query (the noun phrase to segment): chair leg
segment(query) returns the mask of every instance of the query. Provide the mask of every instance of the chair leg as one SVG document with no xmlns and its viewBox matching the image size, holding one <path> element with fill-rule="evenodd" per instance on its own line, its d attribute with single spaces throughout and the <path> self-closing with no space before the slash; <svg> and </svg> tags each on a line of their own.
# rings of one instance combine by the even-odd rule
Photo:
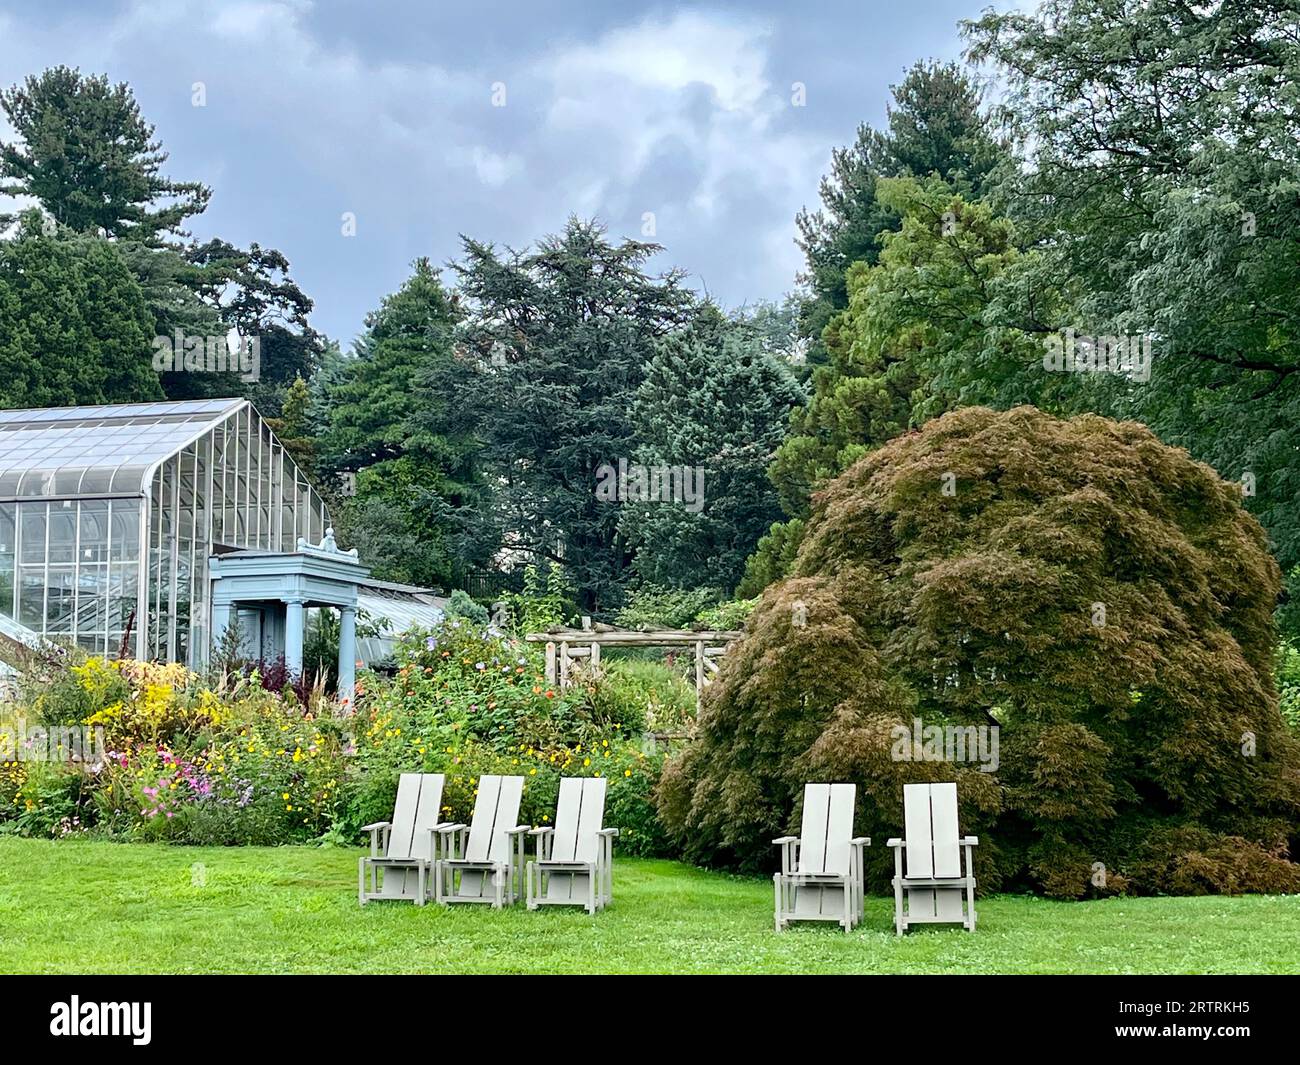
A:
<svg viewBox="0 0 1300 1065">
<path fill-rule="evenodd" d="M 363 857 L 359 859 L 359 879 L 358 884 L 359 890 L 358 894 L 359 900 L 359 905 L 364 906 L 367 901 L 365 886 L 366 859 Z"/>
<path fill-rule="evenodd" d="M 417 893 L 415 901 L 417 906 L 424 906 L 426 901 L 426 896 L 425 867 L 423 861 L 416 866 L 417 878 Z"/>
<path fill-rule="evenodd" d="M 782 892 L 781 875 L 776 872 L 773 877 L 774 884 L 775 904 L 775 930 L 778 934 L 782 931 L 784 926 L 782 918 Z"/>
<path fill-rule="evenodd" d="M 536 862 L 529 862 L 525 869 L 525 876 L 526 906 L 527 910 L 532 911 L 537 909 L 534 893 L 534 878 L 536 866 Z"/>
</svg>

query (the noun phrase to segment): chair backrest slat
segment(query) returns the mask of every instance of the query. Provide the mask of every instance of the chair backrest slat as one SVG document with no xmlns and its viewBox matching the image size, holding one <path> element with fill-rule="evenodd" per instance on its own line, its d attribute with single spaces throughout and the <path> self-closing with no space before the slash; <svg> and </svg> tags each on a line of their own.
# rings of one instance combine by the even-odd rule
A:
<svg viewBox="0 0 1300 1065">
<path fill-rule="evenodd" d="M 410 852 L 410 857 L 431 858 L 433 849 L 431 830 L 441 821 L 441 810 L 442 796 L 445 778 L 443 774 L 424 774 L 420 776 L 421 783 Z"/>
<path fill-rule="evenodd" d="M 575 861 L 582 790 L 582 780 L 577 778 L 562 778 L 560 782 L 555 823 L 552 837 L 551 858 L 558 861 Z"/>
<path fill-rule="evenodd" d="M 930 798 L 934 855 L 934 877 L 961 877 L 959 846 L 957 790 L 954 782 L 930 784 Z"/>
<path fill-rule="evenodd" d="M 830 784 L 810 783 L 805 785 L 800 837 L 799 871 L 819 873 L 824 870 L 827 826 L 830 798 Z"/>
<path fill-rule="evenodd" d="M 555 861 L 595 861 L 599 853 L 599 832 L 602 828 L 606 783 L 605 778 L 561 778 L 551 856 Z"/>
<path fill-rule="evenodd" d="M 494 827 L 502 777 L 498 775 L 483 775 L 478 778 L 476 798 L 464 855 L 467 860 L 484 861 L 488 859 Z"/>
<path fill-rule="evenodd" d="M 583 780 L 582 796 L 575 853 L 575 861 L 596 862 L 599 857 L 599 832 L 603 827 L 606 779 L 602 777 Z"/>
<path fill-rule="evenodd" d="M 856 785 L 843 783 L 830 785 L 830 795 L 823 872 L 845 876 L 850 870 L 850 840 L 852 840 Z"/>
<path fill-rule="evenodd" d="M 907 876 L 919 878 L 933 877 L 934 873 L 930 794 L 930 784 L 905 784 L 904 789 L 904 810 Z"/>
<path fill-rule="evenodd" d="M 401 774 L 390 829 L 387 856 L 391 858 L 405 859 L 411 857 L 422 781 L 422 774 Z"/>
<path fill-rule="evenodd" d="M 519 809 L 521 802 L 524 780 L 523 776 L 506 776 L 501 778 L 501 783 L 489 855 L 490 861 L 505 862 L 510 859 L 510 839 L 507 832 L 518 825 Z"/>
</svg>

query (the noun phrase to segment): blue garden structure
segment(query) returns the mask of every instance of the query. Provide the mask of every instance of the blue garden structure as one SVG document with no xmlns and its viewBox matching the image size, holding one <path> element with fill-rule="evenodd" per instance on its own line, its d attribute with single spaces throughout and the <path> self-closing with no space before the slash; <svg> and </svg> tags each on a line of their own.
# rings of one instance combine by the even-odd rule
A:
<svg viewBox="0 0 1300 1065">
<path fill-rule="evenodd" d="M 67 643 L 95 653 L 204 667 L 228 626 L 237 624 L 245 654 L 268 662 L 283 657 L 290 670 L 300 670 L 309 610 L 336 609 L 341 617 L 340 687 L 349 693 L 358 655 L 369 663 L 391 651 L 393 635 L 414 624 L 431 624 L 441 617 L 444 600 L 425 589 L 374 581 L 354 554 L 336 548 L 325 499 L 248 400 L 233 398 L 0 411 L 0 643 Z M 375 621 L 369 629 L 387 634 L 355 642 L 358 611 Z"/>
</svg>

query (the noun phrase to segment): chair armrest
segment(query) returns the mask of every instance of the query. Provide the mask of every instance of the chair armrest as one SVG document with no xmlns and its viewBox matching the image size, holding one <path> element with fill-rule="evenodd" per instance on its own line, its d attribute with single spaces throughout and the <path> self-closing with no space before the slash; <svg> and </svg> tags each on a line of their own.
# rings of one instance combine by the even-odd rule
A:
<svg viewBox="0 0 1300 1065">
<path fill-rule="evenodd" d="M 440 823 L 432 828 L 430 831 L 434 831 L 445 834 L 468 829 L 468 825 L 461 823 Z"/>
<path fill-rule="evenodd" d="M 619 830 L 616 828 L 606 828 L 598 831 L 598 835 L 610 838 L 617 838 L 619 835 Z"/>
<path fill-rule="evenodd" d="M 534 836 L 541 836 L 552 832 L 555 830 L 550 827 L 536 827 L 529 830 L 528 834 Z"/>
<path fill-rule="evenodd" d="M 978 836 L 966 836 L 961 840 L 961 844 L 967 846 L 977 846 L 979 842 Z"/>
<path fill-rule="evenodd" d="M 359 831 L 366 832 L 373 832 L 382 829 L 391 827 L 391 822 L 377 822 L 362 827 Z"/>
<path fill-rule="evenodd" d="M 799 837 L 791 836 L 783 836 L 772 841 L 772 845 L 783 845 L 798 842 Z"/>
<path fill-rule="evenodd" d="M 896 837 L 894 838 L 890 838 L 887 842 L 887 846 L 897 848 L 905 845 L 905 841 Z"/>
<path fill-rule="evenodd" d="M 505 831 L 507 835 L 512 835 L 531 832 L 531 826 L 525 825 L 519 825 Z"/>
<path fill-rule="evenodd" d="M 871 846 L 871 837 L 857 837 L 850 840 L 850 844 L 854 846 Z"/>
</svg>

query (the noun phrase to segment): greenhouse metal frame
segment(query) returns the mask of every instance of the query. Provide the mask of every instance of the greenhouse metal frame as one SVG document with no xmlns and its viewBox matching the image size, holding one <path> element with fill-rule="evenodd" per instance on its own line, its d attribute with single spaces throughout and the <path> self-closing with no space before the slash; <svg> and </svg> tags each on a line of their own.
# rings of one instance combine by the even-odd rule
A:
<svg viewBox="0 0 1300 1065">
<path fill-rule="evenodd" d="M 324 501 L 257 411 L 244 399 L 208 399 L 89 407 L 0 411 L 0 611 L 37 636 L 73 642 L 89 651 L 116 654 L 123 650 L 139 658 L 202 665 L 209 651 L 208 556 L 236 550 L 295 551 L 300 537 L 315 544 L 330 524 Z"/>
</svg>

